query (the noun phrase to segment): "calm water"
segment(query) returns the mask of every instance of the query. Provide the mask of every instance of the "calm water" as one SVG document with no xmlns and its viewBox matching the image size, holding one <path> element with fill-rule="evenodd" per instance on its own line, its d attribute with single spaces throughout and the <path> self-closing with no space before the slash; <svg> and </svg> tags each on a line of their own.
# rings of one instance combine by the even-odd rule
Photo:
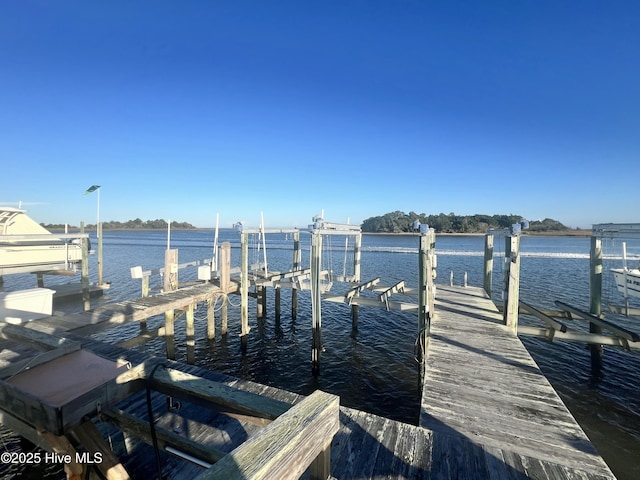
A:
<svg viewBox="0 0 640 480">
<path fill-rule="evenodd" d="M 358 332 L 352 332 L 349 306 L 324 302 L 323 307 L 323 352 L 320 377 L 311 376 L 310 354 L 311 340 L 309 292 L 300 292 L 297 321 L 290 318 L 290 291 L 282 291 L 282 319 L 276 322 L 273 312 L 273 291 L 269 290 L 267 318 L 260 320 L 250 315 L 251 331 L 246 352 L 242 353 L 239 336 L 239 307 L 229 310 L 229 335 L 207 342 L 204 307 L 196 312 L 197 365 L 304 394 L 318 388 L 340 395 L 342 404 L 410 423 L 418 423 L 420 391 L 418 367 L 413 354 L 417 333 L 417 315 L 360 307 Z M 640 456 L 640 355 L 607 347 L 602 372 L 596 376 L 591 374 L 588 351 L 583 345 L 524 338 L 524 343 L 618 477 L 632 479 L 640 478 L 640 469 L 634 461 Z M 565 237 L 522 237 L 521 299 L 536 306 L 553 308 L 556 298 L 587 310 L 589 290 L 589 239 Z M 130 268 L 139 264 L 146 270 L 162 267 L 167 240 L 165 232 L 127 232 L 104 232 L 104 278 L 113 284 L 100 303 L 131 299 L 140 294 L 140 281 L 130 279 Z M 417 237 L 365 235 L 363 239 L 362 281 L 380 276 L 384 285 L 405 279 L 408 286 L 417 286 Z M 454 271 L 454 282 L 460 285 L 465 271 L 470 285 L 482 285 L 483 237 L 439 237 L 436 243 L 438 258 L 438 283 L 448 283 L 450 272 Z M 171 247 L 178 249 L 180 263 L 208 258 L 212 256 L 213 231 L 172 232 Z M 269 269 L 287 271 L 291 269 L 292 241 L 283 235 L 268 235 L 267 242 Z M 352 258 L 345 251 L 345 238 L 334 237 L 325 241 L 324 266 L 336 274 L 349 273 Z M 95 336 L 102 340 L 115 343 L 137 335 L 137 325 L 127 325 Z M 500 302 L 502 240 L 496 239 L 494 286 L 494 300 Z M 605 241 L 605 269 L 621 265 L 621 245 Z M 233 231 L 222 231 L 220 240 L 232 243 L 232 266 L 240 265 L 239 234 Z M 33 287 L 34 277 L 28 276 L 6 277 L 5 289 Z M 607 299 L 621 303 L 611 278 L 606 274 L 603 290 Z M 161 338 L 139 348 L 160 355 L 164 354 L 164 342 Z M 640 332 L 640 321 L 607 315 L 622 325 Z M 303 265 L 309 265 L 309 236 L 302 233 Z M 250 253 L 250 262 L 262 261 L 262 254 L 254 237 Z M 192 267 L 180 271 L 180 282 L 196 279 L 197 269 Z M 628 249 L 635 265 L 640 255 L 639 245 L 629 244 Z M 7 448 L 17 448 L 15 438 L 7 433 L 2 438 Z M 178 342 L 177 360 L 187 360 L 183 342 Z M 96 259 L 91 257 L 92 282 L 96 280 Z M 150 327 L 161 324 L 164 317 L 156 317 L 149 322 Z M 570 326 L 587 331 L 586 324 L 575 321 Z M 151 278 L 151 287 L 161 285 L 160 276 Z M 335 284 L 331 291 L 340 293 L 346 287 Z M 176 339 L 184 339 L 184 331 L 177 327 Z M 78 307 L 67 305 L 55 308 L 68 311 Z M 255 315 L 255 305 L 250 298 L 250 313 Z M 48 283 L 69 281 L 53 277 Z M 239 297 L 232 297 L 230 301 L 239 305 Z"/>
</svg>

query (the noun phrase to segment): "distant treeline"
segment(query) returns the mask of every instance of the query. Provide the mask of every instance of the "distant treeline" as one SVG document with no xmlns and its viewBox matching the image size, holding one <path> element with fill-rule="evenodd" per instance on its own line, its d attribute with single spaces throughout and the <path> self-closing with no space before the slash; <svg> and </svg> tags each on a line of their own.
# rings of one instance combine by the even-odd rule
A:
<svg viewBox="0 0 640 480">
<path fill-rule="evenodd" d="M 168 224 L 165 220 L 161 219 L 143 221 L 139 218 L 125 222 L 114 221 L 102 222 L 102 226 L 103 230 L 132 229 L 167 229 Z M 171 221 L 171 228 L 180 229 L 195 229 L 196 227 L 187 222 L 181 222 Z M 49 230 L 59 230 L 64 229 L 65 225 L 60 225 L 48 224 L 50 225 L 40 224 Z M 95 230 L 97 226 L 89 224 L 84 227 L 88 230 Z M 69 227 L 76 230 L 79 227 Z"/>
<path fill-rule="evenodd" d="M 512 224 L 520 222 L 524 218 L 519 215 L 486 215 L 482 214 L 468 215 L 457 215 L 453 213 L 446 214 L 442 213 L 436 215 L 416 214 L 415 212 L 405 213 L 401 211 L 394 211 L 381 216 L 370 217 L 362 222 L 362 232 L 383 233 L 394 233 L 411 232 L 413 223 L 417 220 L 421 223 L 425 223 L 434 228 L 437 233 L 484 233 L 490 229 L 498 229 L 509 228 Z M 536 232 L 564 231 L 570 229 L 558 221 L 547 218 L 541 221 L 530 221 L 529 231 Z"/>
</svg>

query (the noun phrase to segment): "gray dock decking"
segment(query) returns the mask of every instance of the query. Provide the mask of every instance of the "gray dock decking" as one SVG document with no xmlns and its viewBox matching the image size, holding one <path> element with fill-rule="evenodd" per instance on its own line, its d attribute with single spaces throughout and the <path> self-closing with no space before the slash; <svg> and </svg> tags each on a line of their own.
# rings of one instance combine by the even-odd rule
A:
<svg viewBox="0 0 640 480">
<path fill-rule="evenodd" d="M 485 462 L 491 473 L 497 475 L 496 466 L 507 467 L 536 478 L 615 478 L 603 460 L 513 331 L 502 324 L 502 316 L 482 289 L 474 287 L 452 287 L 438 286 L 436 297 L 436 315 L 432 321 L 426 359 L 420 418 L 420 425 L 431 431 L 435 437 L 442 435 L 462 438 L 464 443 L 473 443 L 473 447 L 461 450 L 452 443 L 452 453 L 471 455 L 466 461 Z M 484 452 L 474 460 L 473 450 Z"/>
</svg>

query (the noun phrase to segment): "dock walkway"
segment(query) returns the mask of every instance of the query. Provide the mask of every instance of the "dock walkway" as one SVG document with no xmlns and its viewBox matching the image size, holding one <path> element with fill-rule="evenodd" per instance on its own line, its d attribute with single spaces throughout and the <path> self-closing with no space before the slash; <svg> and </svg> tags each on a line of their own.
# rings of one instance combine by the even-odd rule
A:
<svg viewBox="0 0 640 480">
<path fill-rule="evenodd" d="M 502 316 L 482 289 L 474 287 L 451 287 L 438 285 L 436 297 L 436 313 L 431 325 L 425 364 L 425 375 L 421 404 L 420 425 L 431 431 L 436 445 L 438 437 L 449 436 L 448 461 L 467 462 L 466 477 L 470 468 L 478 468 L 496 478 L 510 478 L 514 472 L 534 478 L 615 478 L 514 332 L 502 324 Z M 432 453 L 432 463 L 436 465 L 436 455 Z M 507 476 L 497 475 L 500 468 Z"/>
<path fill-rule="evenodd" d="M 190 304 L 196 304 L 210 299 L 214 296 L 222 294 L 220 287 L 211 283 L 203 283 L 173 291 L 127 301 L 110 303 L 86 312 L 82 312 L 49 317 L 26 323 L 26 327 L 50 334 L 68 332 L 72 332 L 77 335 L 87 335 L 125 323 L 141 321 L 156 315 L 162 314 L 169 310 L 176 310 L 181 309 Z M 237 290 L 237 284 L 231 282 L 229 293 Z"/>
</svg>

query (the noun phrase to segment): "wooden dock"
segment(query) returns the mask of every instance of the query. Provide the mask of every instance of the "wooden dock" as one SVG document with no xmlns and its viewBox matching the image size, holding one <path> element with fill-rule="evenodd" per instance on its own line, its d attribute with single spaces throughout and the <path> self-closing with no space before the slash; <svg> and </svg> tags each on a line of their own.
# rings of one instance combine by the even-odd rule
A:
<svg viewBox="0 0 640 480">
<path fill-rule="evenodd" d="M 542 373 L 513 330 L 503 325 L 503 319 L 493 303 L 480 288 L 438 286 L 436 298 L 436 315 L 432 320 L 425 364 L 425 375 L 421 405 L 420 425 L 432 432 L 434 446 L 441 442 L 449 443 L 446 461 L 432 454 L 432 464 L 441 466 L 449 463 L 449 478 L 490 478 L 509 478 L 521 476 L 544 479 L 571 478 L 615 478 L 603 460 Z M 452 468 L 452 461 L 457 464 L 458 474 Z M 473 469 L 484 474 L 471 476 Z"/>
<path fill-rule="evenodd" d="M 312 465 L 302 478 L 320 478 L 317 471 L 328 471 L 334 479 L 483 479 L 611 479 L 615 478 L 512 330 L 503 324 L 502 316 L 480 288 L 438 286 L 430 325 L 419 426 L 402 423 L 347 407 L 328 407 L 339 417 L 334 430 L 319 438 L 333 438 L 330 448 L 317 444 L 308 456 Z M 225 290 L 216 284 L 204 283 L 149 297 L 107 305 L 92 311 L 34 321 L 22 326 L 1 326 L 7 333 L 0 347 L 0 365 L 9 379 L 39 364 L 82 349 L 117 364 L 130 361 L 137 386 L 123 392 L 122 382 L 116 382 L 119 403 L 105 401 L 82 404 L 99 429 L 100 443 L 113 449 L 119 463 L 134 478 L 147 478 L 156 468 L 156 449 L 150 445 L 155 434 L 163 476 L 178 480 L 212 474 L 205 471 L 207 464 L 234 464 L 228 454 L 261 437 L 273 425 L 282 425 L 287 413 L 310 398 L 166 359 L 154 359 L 148 354 L 92 340 L 86 337 L 96 331 L 175 310 L 187 311 L 187 324 L 193 321 L 193 306 L 241 288 L 232 281 Z M 70 423 L 59 426 L 59 431 L 80 437 L 93 429 L 86 421 L 78 427 L 72 427 L 84 410 L 69 409 Z M 0 420 L 9 426 L 22 424 L 11 417 L 11 406 L 27 415 L 17 401 L 0 408 Z M 31 349 L 10 340 L 22 336 L 21 331 L 31 332 Z M 145 384 L 149 392 L 155 431 L 150 427 Z M 186 452 L 198 465 L 175 453 Z M 233 407 L 218 400 L 233 397 Z M 7 399 L 13 391 L 5 385 Z M 267 453 L 251 451 L 267 459 Z M 44 346 L 45 354 L 33 349 Z M 173 329 L 173 312 L 168 318 Z M 307 434 L 298 439 L 303 444 Z"/>
<path fill-rule="evenodd" d="M 163 314 L 168 311 L 182 309 L 191 304 L 195 304 L 209 300 L 214 296 L 222 293 L 220 287 L 211 283 L 203 283 L 158 295 L 126 301 L 111 303 L 86 312 L 82 312 L 50 317 L 25 324 L 27 328 L 35 329 L 47 333 L 53 333 L 72 332 L 78 335 L 87 335 L 125 323 L 140 322 L 156 315 Z M 238 287 L 232 283 L 229 291 L 235 291 Z"/>
</svg>

